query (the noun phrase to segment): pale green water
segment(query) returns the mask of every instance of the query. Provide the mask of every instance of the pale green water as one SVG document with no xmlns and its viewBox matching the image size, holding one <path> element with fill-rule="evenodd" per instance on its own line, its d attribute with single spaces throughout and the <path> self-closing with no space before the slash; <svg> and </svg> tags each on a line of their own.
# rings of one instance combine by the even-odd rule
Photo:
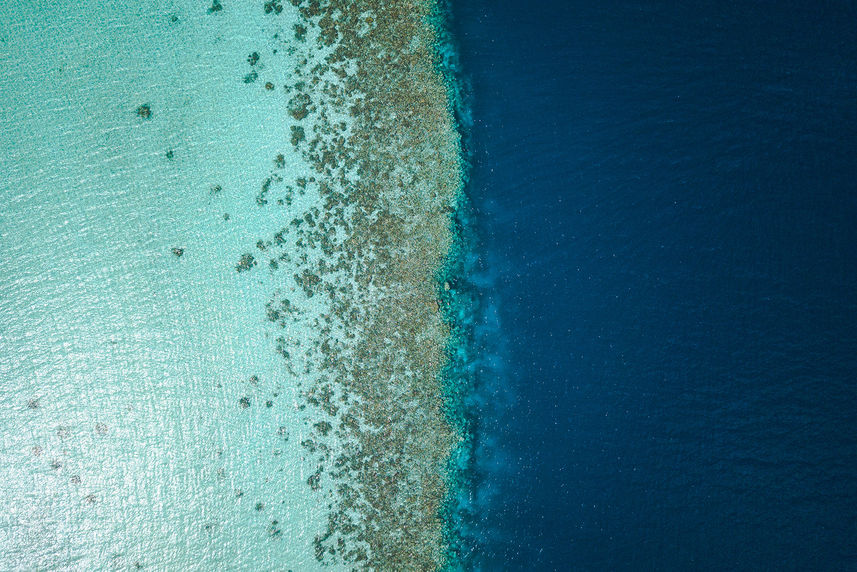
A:
<svg viewBox="0 0 857 572">
<path fill-rule="evenodd" d="M 188 0 L 99 2 L 21 2 L 0 5 L 0 462 L 0 569 L 130 569 L 138 563 L 148 569 L 316 569 L 312 540 L 324 526 L 326 490 L 311 492 L 306 482 L 317 466 L 299 443 L 310 434 L 310 420 L 299 408 L 298 379 L 272 356 L 272 339 L 284 333 L 265 320 L 264 305 L 275 290 L 293 288 L 282 274 L 271 273 L 253 245 L 290 221 L 288 205 L 260 209 L 255 200 L 262 182 L 275 170 L 274 157 L 283 152 L 286 168 L 277 172 L 292 179 L 306 168 L 291 149 L 283 83 L 288 80 L 290 40 L 272 36 L 291 25 L 289 7 L 274 20 L 256 3 L 228 2 L 221 11 L 208 15 L 209 4 Z M 293 345 L 312 338 L 311 318 L 324 310 L 317 296 L 299 325 L 290 324 L 286 333 Z M 260 264 L 251 274 L 234 270 L 242 253 L 253 251 Z M 261 52 L 258 81 L 243 83 L 253 51 Z M 294 196 L 293 210 L 304 210 L 319 199 L 310 192 Z M 134 111 L 149 103 L 152 117 L 144 120 Z"/>
</svg>

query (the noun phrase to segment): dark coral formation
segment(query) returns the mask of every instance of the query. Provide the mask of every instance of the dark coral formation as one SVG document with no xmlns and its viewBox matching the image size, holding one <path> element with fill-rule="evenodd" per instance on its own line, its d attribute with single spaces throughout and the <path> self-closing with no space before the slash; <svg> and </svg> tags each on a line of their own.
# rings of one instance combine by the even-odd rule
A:
<svg viewBox="0 0 857 572">
<path fill-rule="evenodd" d="M 264 3 L 264 10 L 266 14 L 279 14 L 282 12 L 283 8 L 282 4 L 280 0 L 270 0 Z"/>
<path fill-rule="evenodd" d="M 243 272 L 248 271 L 254 267 L 257 264 L 253 255 L 249 253 L 244 253 L 240 258 L 238 263 L 235 268 L 237 272 Z"/>
<path fill-rule="evenodd" d="M 441 373 L 448 361 L 446 349 L 450 331 L 441 314 L 437 276 L 454 246 L 451 219 L 460 197 L 462 173 L 458 135 L 452 115 L 449 90 L 440 68 L 438 17 L 434 3 L 426 0 L 289 0 L 301 16 L 291 40 L 278 40 L 298 63 L 285 87 L 285 116 L 293 147 L 308 165 L 300 176 L 288 180 L 282 154 L 254 199 L 260 208 L 277 208 L 286 213 L 281 230 L 257 240 L 256 250 L 281 286 L 264 307 L 275 350 L 304 393 L 303 415 L 311 416 L 311 433 L 300 440 L 308 462 L 318 463 L 305 482 L 330 508 L 327 527 L 314 538 L 315 554 L 321 562 L 378 570 L 436 570 L 448 563 L 441 513 L 448 494 L 447 472 L 451 454 L 460 437 L 446 415 Z M 253 254 L 243 254 L 235 270 L 247 272 L 257 264 Z M 316 332 L 312 340 L 291 337 L 292 324 Z M 264 11 L 276 15 L 284 2 L 267 2 Z M 283 426 L 276 434 L 281 443 L 289 435 Z M 254 68 L 244 81 L 258 79 Z M 247 59 L 255 68 L 258 56 Z"/>
<path fill-rule="evenodd" d="M 151 119 L 152 115 L 152 110 L 150 104 L 141 104 L 136 110 L 136 114 L 143 119 Z"/>
<path fill-rule="evenodd" d="M 336 499 L 326 530 L 315 539 L 317 558 L 376 569 L 438 569 L 446 562 L 440 512 L 447 492 L 446 465 L 457 437 L 445 416 L 440 371 L 446 362 L 445 342 L 449 332 L 439 313 L 435 276 L 452 246 L 449 213 L 455 207 L 461 186 L 458 140 L 449 105 L 447 88 L 438 67 L 436 16 L 428 2 L 318 0 L 294 2 L 303 17 L 301 34 L 318 49 L 331 48 L 328 56 L 293 85 L 288 110 L 292 120 L 306 122 L 293 131 L 293 145 L 306 141 L 303 154 L 316 172 L 304 181 L 296 181 L 297 189 L 314 187 L 325 201 L 324 210 L 299 217 L 280 234 L 295 247 L 314 253 L 292 278 L 306 299 L 322 294 L 332 310 L 319 319 L 320 340 L 312 352 L 319 370 L 304 396 L 321 415 L 313 440 L 304 440 L 304 448 L 319 456 L 323 464 L 306 481 L 314 489 L 329 487 Z M 276 298 L 269 305 L 269 320 L 285 323 L 289 317 Z M 330 110 L 347 111 L 348 121 L 332 120 Z M 280 354 L 301 351 L 280 347 Z"/>
</svg>

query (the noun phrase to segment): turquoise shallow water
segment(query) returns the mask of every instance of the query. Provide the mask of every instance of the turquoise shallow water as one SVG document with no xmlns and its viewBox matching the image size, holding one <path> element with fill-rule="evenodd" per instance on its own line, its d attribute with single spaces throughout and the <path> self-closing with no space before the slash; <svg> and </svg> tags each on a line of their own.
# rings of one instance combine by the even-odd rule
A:
<svg viewBox="0 0 857 572">
<path fill-rule="evenodd" d="M 261 182 L 278 168 L 274 158 L 284 152 L 282 177 L 304 169 L 288 143 L 289 125 L 283 120 L 286 94 L 264 88 L 266 80 L 282 85 L 296 48 L 273 34 L 290 26 L 288 11 L 274 23 L 257 5 L 210 12 L 199 2 L 23 2 L 0 7 L 0 300 L 0 479 L 5 483 L 0 492 L 0 568 L 126 569 L 139 565 L 157 569 L 313 569 L 318 566 L 311 544 L 325 517 L 324 490 L 309 496 L 306 480 L 317 469 L 299 445 L 313 429 L 301 410 L 296 377 L 272 357 L 272 327 L 261 310 L 273 291 L 287 287 L 271 272 L 238 273 L 235 265 L 260 237 L 274 233 L 283 222 L 256 202 Z M 259 79 L 245 83 L 253 51 L 277 52 L 255 64 Z M 309 193 L 294 197 L 292 208 L 305 208 L 318 198 Z M 293 323 L 285 335 L 291 340 L 311 335 Z M 151 116 L 137 111 L 148 104 Z"/>
</svg>

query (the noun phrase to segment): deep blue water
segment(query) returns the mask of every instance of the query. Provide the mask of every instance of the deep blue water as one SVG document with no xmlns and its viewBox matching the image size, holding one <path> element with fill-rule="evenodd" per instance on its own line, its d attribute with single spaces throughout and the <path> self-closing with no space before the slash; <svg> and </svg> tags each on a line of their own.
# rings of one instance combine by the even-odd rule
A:
<svg viewBox="0 0 857 572">
<path fill-rule="evenodd" d="M 482 368 L 481 394 L 475 564 L 487 570 L 857 570 L 857 255 L 857 5 L 853 2 L 704 2 L 455 0 L 455 25 L 464 69 L 471 82 L 473 172 L 470 187 L 482 239 L 482 295 L 491 331 L 482 339 L 484 353 L 500 356 Z"/>
</svg>

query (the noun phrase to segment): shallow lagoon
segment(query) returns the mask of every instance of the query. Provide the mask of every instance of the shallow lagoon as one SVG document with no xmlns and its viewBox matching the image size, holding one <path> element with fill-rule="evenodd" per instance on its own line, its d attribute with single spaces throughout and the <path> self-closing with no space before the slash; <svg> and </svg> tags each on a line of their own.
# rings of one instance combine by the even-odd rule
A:
<svg viewBox="0 0 857 572">
<path fill-rule="evenodd" d="M 457 198 L 428 184 L 407 175 L 419 162 L 376 166 L 379 188 L 396 207 L 367 206 L 365 193 L 357 198 L 366 223 L 351 217 L 345 168 L 329 159 L 352 132 L 344 106 L 351 94 L 333 94 L 334 75 L 354 62 L 329 70 L 315 66 L 336 47 L 319 14 L 285 4 L 116 3 L 88 2 L 73 6 L 21 3 L 0 8 L 0 123 L 2 213 L 0 217 L 0 425 L 5 429 L 0 454 L 1 502 L 8 508 L 0 520 L 0 567 L 312 569 L 376 555 L 390 563 L 408 548 L 409 537 L 382 555 L 351 541 L 368 522 L 383 532 L 403 498 L 434 517 L 409 523 L 427 561 L 442 559 L 437 524 L 449 436 L 437 398 L 445 335 L 432 282 L 444 257 L 449 207 Z M 423 143 L 437 131 L 447 145 L 428 145 L 437 172 L 447 167 L 456 183 L 456 139 L 446 114 L 445 89 L 429 85 L 420 92 L 430 116 L 416 131 Z M 398 18 L 383 12 L 361 12 L 361 35 Z M 409 438 L 431 443 L 438 451 L 407 441 L 416 418 L 428 433 Z M 386 500 L 369 498 L 374 475 L 384 478 Z M 378 241 L 376 219 L 395 253 L 374 259 L 388 245 Z M 397 313 L 380 321 L 374 315 L 395 302 Z M 428 54 L 417 30 L 413 58 Z M 366 442 L 381 451 L 368 468 Z M 401 199 L 402 181 L 409 181 L 414 198 Z M 398 390 L 408 398 L 406 406 L 391 398 Z M 342 250 L 359 238 L 366 247 Z M 370 371 L 390 371 L 383 382 Z M 413 149 L 406 131 L 399 143 Z"/>
</svg>

